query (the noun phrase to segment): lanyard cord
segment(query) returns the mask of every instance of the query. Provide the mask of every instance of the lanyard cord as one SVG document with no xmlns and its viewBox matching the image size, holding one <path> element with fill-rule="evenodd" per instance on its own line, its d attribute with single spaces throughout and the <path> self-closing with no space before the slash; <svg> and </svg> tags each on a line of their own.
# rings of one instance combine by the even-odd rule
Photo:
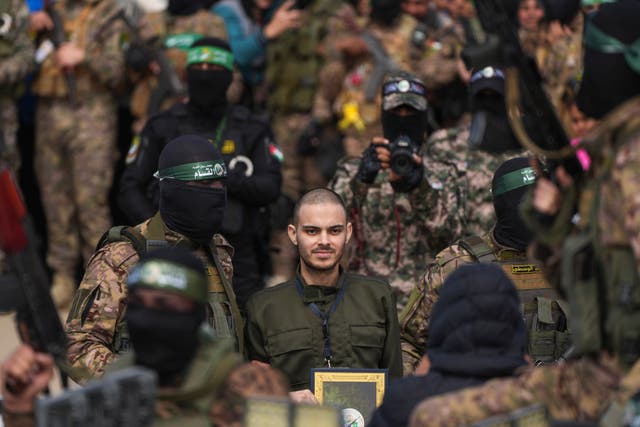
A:
<svg viewBox="0 0 640 427">
<path fill-rule="evenodd" d="M 322 322 L 322 330 L 324 342 L 323 356 L 328 368 L 332 367 L 331 366 L 332 353 L 331 349 L 329 331 L 329 318 L 334 313 L 344 296 L 346 286 L 346 282 L 343 282 L 333 303 L 326 314 L 314 303 L 309 303 L 308 305 L 311 310 Z M 295 282 L 296 288 L 301 297 L 303 296 L 303 292 L 304 286 L 298 277 L 296 277 Z"/>
</svg>

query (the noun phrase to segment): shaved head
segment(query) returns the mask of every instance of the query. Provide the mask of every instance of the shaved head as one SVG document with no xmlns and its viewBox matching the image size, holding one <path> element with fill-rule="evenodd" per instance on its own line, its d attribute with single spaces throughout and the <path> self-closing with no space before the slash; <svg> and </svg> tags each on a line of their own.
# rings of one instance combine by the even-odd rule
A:
<svg viewBox="0 0 640 427">
<path fill-rule="evenodd" d="M 347 217 L 347 210 L 343 200 L 336 192 L 327 188 L 321 187 L 309 191 L 302 196 L 295 205 L 293 213 L 293 225 L 297 227 L 299 220 L 299 214 L 300 210 L 303 205 L 311 204 L 315 205 L 320 204 L 335 204 L 340 206 L 344 212 L 346 222 Z"/>
</svg>

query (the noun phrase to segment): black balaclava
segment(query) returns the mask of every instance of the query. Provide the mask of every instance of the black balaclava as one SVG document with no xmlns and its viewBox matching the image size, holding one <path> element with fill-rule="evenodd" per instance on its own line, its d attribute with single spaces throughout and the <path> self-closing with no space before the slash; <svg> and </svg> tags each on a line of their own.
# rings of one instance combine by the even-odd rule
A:
<svg viewBox="0 0 640 427">
<path fill-rule="evenodd" d="M 200 10 L 204 8 L 204 3 L 200 0 L 169 0 L 168 10 L 171 15 L 184 16 L 188 16 L 194 14 Z"/>
<path fill-rule="evenodd" d="M 516 288 L 501 267 L 492 263 L 479 263 L 461 266 L 449 275 L 441 288 L 439 297 L 431 314 L 427 351 L 433 370 L 466 377 L 489 378 L 512 375 L 518 367 L 525 365 L 526 329 L 520 310 L 520 302 Z"/>
<path fill-rule="evenodd" d="M 425 139 L 428 125 L 427 112 L 423 112 L 416 110 L 413 114 L 405 116 L 400 116 L 391 111 L 385 111 L 383 110 L 381 114 L 381 121 L 383 130 L 383 134 L 385 138 L 392 142 L 401 135 L 405 135 L 418 144 L 422 144 Z"/>
<path fill-rule="evenodd" d="M 504 76 L 501 70 L 491 67 L 487 67 L 474 73 L 470 82 L 470 100 L 472 116 L 469 135 L 469 143 L 471 148 L 493 153 L 500 153 L 518 148 L 519 144 L 511 128 L 507 114 L 504 96 Z"/>
<path fill-rule="evenodd" d="M 494 236 L 498 243 L 519 250 L 523 252 L 534 237 L 521 218 L 519 212 L 519 206 L 528 188 L 535 183 L 535 174 L 529 163 L 529 158 L 520 157 L 508 160 L 502 163 L 495 172 L 492 182 L 493 203 L 497 221 L 494 230 Z"/>
<path fill-rule="evenodd" d="M 187 69 L 187 75 L 189 102 L 189 106 L 197 112 L 219 116 L 225 113 L 228 103 L 226 93 L 232 81 L 233 77 L 232 71 L 226 68 L 219 70 L 198 70 L 188 64 Z M 207 37 L 198 40 L 192 44 L 191 48 L 204 47 L 212 47 L 219 48 L 232 52 L 227 42 L 223 40 L 211 37 Z"/>
<path fill-rule="evenodd" d="M 370 17 L 372 21 L 379 23 L 385 26 L 391 26 L 395 20 L 399 17 L 402 12 L 401 4 L 401 0 L 371 0 L 370 4 L 371 8 L 370 13 Z"/>
<path fill-rule="evenodd" d="M 186 312 L 178 312 L 170 310 L 147 307 L 142 303 L 128 303 L 125 319 L 135 354 L 135 363 L 149 368 L 157 372 L 160 386 L 175 385 L 176 380 L 185 370 L 197 351 L 198 343 L 198 331 L 206 316 L 203 299 L 190 298 L 196 302 L 193 310 Z M 177 268 L 180 272 L 189 271 L 198 283 L 189 283 L 191 287 L 197 286 L 200 294 L 204 294 L 206 299 L 207 284 L 205 270 L 201 261 L 187 250 L 179 248 L 161 248 L 141 258 L 129 278 L 128 285 L 132 294 L 139 288 L 147 287 L 165 289 L 171 293 L 171 283 L 149 283 L 155 281 L 153 275 L 138 275 L 133 279 L 136 269 L 142 269 L 159 262 L 171 269 Z M 184 294 L 177 289 L 176 294 Z M 171 279 L 176 280 L 174 275 Z"/>
<path fill-rule="evenodd" d="M 622 103 L 640 94 L 640 70 L 635 70 L 631 68 L 623 53 L 606 53 L 602 51 L 608 48 L 594 47 L 589 41 L 589 26 L 593 25 L 601 32 L 628 46 L 640 39 L 640 2 L 636 0 L 622 0 L 612 3 L 604 3 L 592 17 L 585 19 L 585 36 L 584 71 L 576 101 L 579 108 L 585 115 L 598 119 L 602 118 L 609 112 Z M 640 56 L 639 41 L 636 45 L 635 57 Z"/>
<path fill-rule="evenodd" d="M 162 219 L 169 228 L 203 245 L 208 245 L 214 234 L 220 231 L 226 204 L 226 189 L 190 185 L 186 181 L 210 179 L 220 179 L 226 177 L 226 168 L 221 154 L 217 148 L 205 138 L 194 135 L 185 135 L 177 138 L 168 143 L 160 154 L 159 161 L 160 194 L 159 209 Z M 181 176 L 177 178 L 171 178 L 169 173 L 174 167 L 203 162 L 216 165 L 209 167 L 203 166 L 202 173 L 195 177 Z"/>
</svg>

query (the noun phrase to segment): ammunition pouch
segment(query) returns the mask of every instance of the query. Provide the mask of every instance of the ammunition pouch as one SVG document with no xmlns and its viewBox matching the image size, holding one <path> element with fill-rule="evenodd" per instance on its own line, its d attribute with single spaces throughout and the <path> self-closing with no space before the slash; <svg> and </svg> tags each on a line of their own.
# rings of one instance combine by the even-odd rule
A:
<svg viewBox="0 0 640 427">
<path fill-rule="evenodd" d="M 611 349 L 625 365 L 630 366 L 638 359 L 640 352 L 640 279 L 638 275 L 636 261 L 630 248 L 615 247 L 617 248 L 605 248 L 603 258 L 608 263 L 605 267 L 606 274 L 604 276 L 607 295 L 607 315 L 604 327 L 606 339 L 605 346 Z"/>
<path fill-rule="evenodd" d="M 551 363 L 562 358 L 571 346 L 571 333 L 568 326 L 566 305 L 562 302 L 557 300 L 553 300 L 543 297 L 537 297 L 531 302 L 523 305 L 523 311 L 528 334 L 528 353 L 533 359 L 536 364 Z"/>
<path fill-rule="evenodd" d="M 560 286 L 566 294 L 570 305 L 576 354 L 580 355 L 590 353 L 596 353 L 602 349 L 602 328 L 600 308 L 603 301 L 599 298 L 604 297 L 599 294 L 598 279 L 595 268 L 595 257 L 593 245 L 593 238 L 590 234 L 585 233 L 569 236 L 563 246 L 563 251 Z"/>
<path fill-rule="evenodd" d="M 458 243 L 472 255 L 477 262 L 494 262 L 499 264 L 514 284 L 518 292 L 521 302 L 521 309 L 524 319 L 528 336 L 527 341 L 528 353 L 537 364 L 551 363 L 562 358 L 572 345 L 572 330 L 569 326 L 569 310 L 565 302 L 559 299 L 554 291 L 545 279 L 542 271 L 539 267 L 522 256 L 514 256 L 500 260 L 485 238 L 478 236 L 469 236 Z M 572 321 L 571 326 L 576 323 Z"/>
</svg>

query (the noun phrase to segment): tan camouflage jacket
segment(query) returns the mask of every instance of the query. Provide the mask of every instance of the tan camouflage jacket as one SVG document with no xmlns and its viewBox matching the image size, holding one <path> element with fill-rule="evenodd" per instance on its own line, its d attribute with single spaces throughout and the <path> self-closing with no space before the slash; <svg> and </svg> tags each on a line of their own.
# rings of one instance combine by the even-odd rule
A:
<svg viewBox="0 0 640 427">
<path fill-rule="evenodd" d="M 121 20 L 111 18 L 120 10 L 117 2 L 113 0 L 99 0 L 97 1 L 61 1 L 55 3 L 55 7 L 63 19 L 68 41 L 73 43 L 85 51 L 85 60 L 75 68 L 73 74 L 76 84 L 76 96 L 79 102 L 98 96 L 113 98 L 113 89 L 121 87 L 125 77 L 124 58 L 122 47 L 124 35 L 124 25 Z M 43 63 L 38 76 L 32 85 L 33 92 L 42 97 L 63 98 L 67 96 L 67 86 L 63 73 L 57 65 L 52 52 Z"/>
<path fill-rule="evenodd" d="M 0 96 L 3 96 L 6 87 L 20 82 L 34 66 L 34 51 L 33 44 L 29 38 L 27 29 L 28 23 L 29 10 L 24 2 L 19 0 L 6 1 L 10 4 L 8 14 L 11 18 L 10 24 L 8 29 L 0 35 Z"/>
<path fill-rule="evenodd" d="M 455 167 L 438 162 L 423 155 L 424 177 L 422 183 L 409 193 L 396 193 L 388 180 L 388 173 L 381 170 L 372 185 L 362 183 L 356 176 L 360 158 L 345 158 L 339 162 L 337 171 L 329 186 L 342 196 L 349 210 L 354 230 L 348 264 L 349 270 L 365 275 L 384 277 L 400 296 L 406 298 L 420 278 L 433 255 L 459 237 L 461 232 L 460 201 Z"/>
<path fill-rule="evenodd" d="M 138 253 L 128 241 L 110 243 L 97 250 L 88 263 L 85 274 L 75 295 L 66 325 L 66 331 L 68 339 L 68 357 L 73 368 L 84 369 L 94 376 L 101 376 L 104 372 L 104 367 L 113 361 L 122 344 L 114 341 L 119 338 L 126 309 L 127 299 L 126 279 L 129 271 L 139 258 Z M 232 262 L 233 248 L 221 235 L 216 234 L 213 239 L 224 274 L 230 282 L 233 272 Z M 206 266 L 210 284 L 216 291 L 220 286 L 220 273 L 210 262 L 203 249 L 199 248 L 195 253 Z M 169 244 L 177 244 L 181 242 L 189 242 L 182 235 L 165 228 L 165 237 Z M 147 235 L 149 223 L 153 218 L 135 227 L 142 235 Z M 83 376 L 73 380 L 82 381 L 89 379 Z M 242 319 L 236 319 L 236 324 L 242 325 Z"/>
<path fill-rule="evenodd" d="M 493 416 L 508 413 L 520 408 L 536 403 L 544 403 L 553 419 L 592 422 L 598 421 L 612 403 L 622 404 L 638 390 L 640 363 L 637 363 L 626 377 L 614 359 L 603 354 L 596 360 L 585 358 L 571 361 L 561 365 L 550 365 L 539 367 L 526 367 L 518 377 L 506 379 L 495 379 L 478 387 L 465 389 L 428 399 L 416 407 L 411 415 L 410 427 L 449 427 L 469 425 Z"/>
<path fill-rule="evenodd" d="M 460 186 L 465 190 L 461 193 L 465 197 L 460 201 L 464 211 L 463 217 L 464 221 L 463 226 L 464 233 L 468 235 L 483 235 L 496 224 L 491 192 L 491 184 L 495 170 L 505 161 L 512 158 L 527 155 L 525 151 L 509 152 L 502 154 L 492 154 L 476 150 L 470 150 L 468 145 L 469 131 L 469 124 L 457 128 L 441 129 L 431 135 L 426 145 L 428 156 L 446 164 L 454 165 L 459 174 Z"/>
<path fill-rule="evenodd" d="M 404 375 L 411 374 L 424 354 L 427 341 L 431 313 L 435 304 L 439 297 L 440 290 L 446 278 L 455 270 L 462 265 L 478 262 L 465 248 L 456 243 L 437 254 L 434 261 L 430 263 L 421 279 L 411 293 L 408 304 L 399 316 L 400 320 L 401 344 L 403 355 L 403 367 Z M 482 238 L 493 251 L 497 259 L 525 258 L 526 256 L 523 252 L 501 245 L 493 238 L 493 234 L 489 233 Z"/>
</svg>

